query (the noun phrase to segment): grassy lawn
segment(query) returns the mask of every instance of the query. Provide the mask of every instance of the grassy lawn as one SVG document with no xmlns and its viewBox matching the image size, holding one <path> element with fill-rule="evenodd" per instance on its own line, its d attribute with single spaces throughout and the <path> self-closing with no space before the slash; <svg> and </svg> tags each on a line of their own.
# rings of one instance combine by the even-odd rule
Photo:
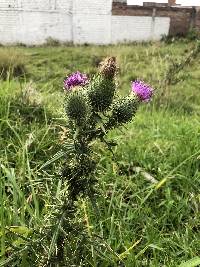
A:
<svg viewBox="0 0 200 267">
<path fill-rule="evenodd" d="M 175 267 L 188 260 L 200 255 L 200 117 L 200 55 L 198 54 L 175 75 L 176 67 L 172 73 L 173 79 L 168 85 L 164 82 L 169 68 L 184 60 L 195 46 L 195 42 L 177 41 L 170 44 L 161 43 L 135 44 L 113 46 L 43 47 L 22 47 L 0 48 L 0 61 L 5 61 L 5 54 L 24 65 L 24 74 L 19 78 L 7 77 L 9 79 L 0 81 L 0 245 L 0 266 L 46 266 L 37 264 L 40 257 L 40 243 L 45 247 L 44 252 L 48 254 L 49 244 L 45 244 L 36 234 L 48 225 L 52 212 L 56 210 L 64 194 L 64 186 L 59 174 L 61 163 L 57 162 L 44 169 L 39 168 L 59 150 L 65 137 L 65 126 L 63 82 L 64 76 L 78 69 L 93 76 L 100 61 L 108 55 L 116 56 L 119 66 L 119 95 L 127 94 L 130 90 L 130 82 L 137 78 L 143 79 L 156 89 L 154 100 L 150 103 L 141 107 L 135 119 L 127 127 L 110 132 L 110 137 L 117 141 L 114 158 L 101 144 L 96 143 L 96 150 L 100 158 L 98 167 L 99 193 L 96 208 L 88 201 L 80 202 L 80 217 L 86 224 L 87 234 L 93 242 L 85 248 L 84 259 L 75 257 L 73 266 L 96 266 L 109 267 L 118 266 Z M 158 181 L 157 186 L 147 179 L 148 174 Z M 27 244 L 32 244 L 33 251 Z"/>
</svg>

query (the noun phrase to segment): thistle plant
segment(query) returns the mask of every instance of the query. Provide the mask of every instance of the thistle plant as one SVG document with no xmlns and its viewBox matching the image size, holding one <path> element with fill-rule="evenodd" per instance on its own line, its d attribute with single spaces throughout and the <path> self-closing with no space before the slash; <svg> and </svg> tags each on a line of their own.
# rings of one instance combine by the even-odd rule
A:
<svg viewBox="0 0 200 267">
<path fill-rule="evenodd" d="M 99 141 L 104 143 L 110 151 L 116 144 L 106 140 L 107 133 L 113 129 L 124 125 L 133 119 L 139 106 L 143 102 L 149 102 L 153 94 L 153 90 L 150 86 L 139 80 L 132 82 L 131 89 L 129 95 L 120 98 L 117 94 L 116 77 L 118 68 L 115 57 L 108 57 L 100 65 L 99 71 L 94 77 L 90 79 L 84 74 L 77 72 L 65 78 L 64 82 L 65 100 L 65 111 L 67 116 L 68 128 L 67 144 L 63 144 L 63 150 L 67 156 L 63 164 L 62 175 L 63 181 L 67 183 L 67 191 L 64 203 L 60 209 L 58 216 L 62 215 L 62 220 L 59 221 L 61 230 L 56 236 L 56 252 L 59 263 L 63 263 L 66 256 L 65 248 L 66 242 L 69 242 L 63 233 L 70 232 L 75 227 L 71 225 L 77 213 L 78 202 L 82 199 L 89 199 L 95 203 L 94 195 L 98 192 L 98 180 L 95 174 L 97 169 L 98 158 L 94 152 L 93 141 Z"/>
<path fill-rule="evenodd" d="M 167 102 L 171 92 L 170 91 L 171 85 L 177 84 L 179 82 L 183 79 L 184 75 L 180 80 L 180 74 L 185 68 L 189 66 L 195 61 L 198 56 L 199 58 L 200 50 L 200 43 L 198 39 L 195 43 L 195 44 L 188 54 L 184 54 L 182 58 L 178 61 L 176 58 L 175 60 L 172 58 L 168 58 L 169 63 L 167 69 L 165 74 L 164 72 L 164 76 L 160 83 L 159 93 L 157 96 L 157 104 L 159 107 L 162 103 Z"/>
</svg>

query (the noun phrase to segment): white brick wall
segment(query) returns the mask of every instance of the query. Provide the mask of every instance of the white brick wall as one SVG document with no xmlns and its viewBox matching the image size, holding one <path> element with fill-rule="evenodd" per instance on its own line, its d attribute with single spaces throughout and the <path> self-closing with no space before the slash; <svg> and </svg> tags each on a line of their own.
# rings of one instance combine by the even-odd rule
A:
<svg viewBox="0 0 200 267">
<path fill-rule="evenodd" d="M 113 0 L 73 0 L 73 12 L 75 13 L 92 15 L 96 14 L 107 15 L 111 15 L 112 1 Z"/>
<path fill-rule="evenodd" d="M 75 15 L 73 19 L 74 23 L 73 24 L 73 37 L 74 43 L 79 44 L 83 43 L 100 44 L 109 44 L 111 41 L 111 29 L 110 27 L 111 17 L 107 15 L 99 15 L 95 14 L 97 15 L 85 15 L 79 16 Z"/>
<path fill-rule="evenodd" d="M 170 23 L 170 18 L 166 17 L 165 18 L 157 17 L 156 16 L 155 21 L 154 30 L 152 38 L 154 40 L 159 40 L 163 34 L 166 35 L 168 35 L 169 31 Z"/>
<path fill-rule="evenodd" d="M 12 7 L 13 8 L 18 7 L 18 1 L 20 0 L 0 0 L 0 8 L 11 8 Z"/>
<path fill-rule="evenodd" d="M 38 44 L 44 43 L 48 37 L 64 42 L 71 41 L 78 44 L 86 43 L 105 44 L 127 41 L 158 40 L 164 34 L 168 34 L 169 29 L 170 19 L 157 17 L 153 19 L 149 17 L 121 16 L 111 16 L 112 0 L 0 0 L 0 43 L 4 44 L 11 43 Z"/>
<path fill-rule="evenodd" d="M 63 42 L 72 41 L 72 6 L 73 0 L 0 0 L 0 43 L 6 44 L 9 43 L 24 43 L 29 45 L 32 44 L 40 44 L 45 42 L 47 38 L 51 37 L 58 40 Z"/>
<path fill-rule="evenodd" d="M 0 43 L 16 43 L 35 44 L 39 44 L 44 43 L 46 39 L 50 37 L 54 38 L 64 42 L 67 41 L 72 41 L 72 17 L 68 15 L 62 13 L 60 14 L 56 13 L 28 12 L 4 11 L 0 11 Z"/>
<path fill-rule="evenodd" d="M 16 11 L 12 11 L 8 12 L 3 10 L 0 10 L 0 43 L 4 43 L 3 44 L 7 43 L 11 43 L 15 42 L 18 30 L 19 13 Z"/>
<path fill-rule="evenodd" d="M 170 18 L 166 17 L 157 17 L 153 19 L 152 17 L 142 16 L 112 16 L 111 29 L 112 29 L 111 34 L 111 42 L 113 43 L 122 42 L 139 41 L 158 40 L 160 39 L 162 35 L 166 34 L 167 35 L 169 31 L 170 22 Z"/>
<path fill-rule="evenodd" d="M 73 41 L 78 44 L 85 43 L 103 44 L 107 44 L 111 42 L 111 16 L 112 0 L 74 0 L 73 5 Z"/>
<path fill-rule="evenodd" d="M 51 9 L 51 1 L 49 0 L 21 0 L 21 7 L 26 10 L 47 10 Z"/>
<path fill-rule="evenodd" d="M 50 13 L 50 14 L 46 12 L 45 13 L 39 12 L 21 12 L 20 15 L 21 21 L 20 25 L 26 25 L 26 27 L 22 27 L 20 31 L 20 38 L 22 43 L 31 44 L 39 44 L 43 43 L 46 39 L 50 37 L 64 42 L 67 41 L 72 41 L 72 22 L 71 24 L 72 17 L 68 15 L 61 13 L 62 14 L 56 13 Z M 27 28 L 29 29 L 27 32 Z"/>
<path fill-rule="evenodd" d="M 52 0 L 50 1 L 54 2 L 55 8 L 56 10 L 69 12 L 72 13 L 73 5 L 73 1 L 75 0 Z"/>
</svg>

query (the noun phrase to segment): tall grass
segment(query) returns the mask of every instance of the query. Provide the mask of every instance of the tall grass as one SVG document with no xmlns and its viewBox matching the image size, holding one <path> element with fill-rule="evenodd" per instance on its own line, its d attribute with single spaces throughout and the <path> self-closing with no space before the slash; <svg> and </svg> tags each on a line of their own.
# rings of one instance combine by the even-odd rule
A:
<svg viewBox="0 0 200 267">
<path fill-rule="evenodd" d="M 4 80 L 8 79 L 12 79 L 14 77 L 22 77 L 26 74 L 25 63 L 25 58 L 24 54 L 18 52 L 13 48 L 6 48 L 2 47 L 1 49 L 0 47 L 0 78 Z"/>
<path fill-rule="evenodd" d="M 98 205 L 94 207 L 88 201 L 79 204 L 79 211 L 85 224 L 86 234 L 91 242 L 84 248 L 82 257 L 73 258 L 73 246 L 67 249 L 73 263 L 65 266 L 131 266 L 174 267 L 199 255 L 200 248 L 199 188 L 199 149 L 199 111 L 200 98 L 199 89 L 199 57 L 179 73 L 180 80 L 175 84 L 170 85 L 167 101 L 158 107 L 157 102 L 140 110 L 136 119 L 125 129 L 114 131 L 110 134 L 119 144 L 114 157 L 97 143 L 96 147 L 101 159 L 99 166 L 98 178 L 100 183 L 100 194 L 97 198 Z M 90 47 L 16 48 L 17 53 L 26 54 L 27 59 L 26 68 L 30 79 L 35 80 L 31 84 L 26 81 L 10 79 L 1 82 L 0 89 L 0 243 L 0 266 L 37 266 L 50 254 L 54 236 L 49 234 L 48 230 L 53 220 L 53 214 L 58 211 L 63 199 L 63 182 L 59 177 L 59 165 L 53 163 L 43 170 L 39 168 L 59 150 L 59 146 L 66 134 L 65 120 L 62 116 L 62 79 L 65 74 L 78 69 L 94 74 L 96 60 L 108 54 L 117 55 L 121 68 L 118 72 L 122 79 L 119 95 L 129 90 L 130 80 L 139 77 L 155 86 L 163 78 L 169 64 L 168 55 L 173 56 L 180 60 L 194 44 L 186 44 L 177 42 L 167 45 L 158 43 L 154 44 L 99 47 Z M 157 187 L 144 177 L 144 171 L 161 183 Z M 38 234 L 45 230 L 46 236 L 45 240 Z M 44 247 L 45 255 L 40 255 L 40 246 Z"/>
</svg>

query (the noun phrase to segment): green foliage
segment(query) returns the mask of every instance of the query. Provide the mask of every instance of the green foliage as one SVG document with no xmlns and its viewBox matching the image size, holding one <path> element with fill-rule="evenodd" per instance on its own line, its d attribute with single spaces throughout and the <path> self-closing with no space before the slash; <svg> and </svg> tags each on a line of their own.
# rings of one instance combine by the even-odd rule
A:
<svg viewBox="0 0 200 267">
<path fill-rule="evenodd" d="M 67 46 L 72 46 L 73 43 L 71 42 L 62 42 L 58 40 L 51 37 L 48 37 L 43 45 L 40 46 L 45 47 L 52 47 Z"/>
<path fill-rule="evenodd" d="M 171 57 L 170 59 L 170 63 L 167 69 L 164 77 L 160 84 L 159 96 L 158 94 L 157 98 L 159 99 L 157 104 L 160 105 L 162 101 L 163 102 L 167 103 L 167 99 L 170 93 L 169 91 L 170 89 L 170 85 L 172 85 L 178 83 L 180 80 L 186 78 L 184 77 L 180 77 L 180 73 L 194 61 L 200 54 L 200 45 L 199 41 L 197 42 L 196 42 L 194 47 L 193 48 L 185 57 L 181 58 L 182 59 L 178 61 L 174 61 Z"/>
<path fill-rule="evenodd" d="M 193 28 L 195 27 L 191 28 L 186 34 L 179 34 L 175 36 L 165 35 L 163 35 L 161 41 L 167 44 L 177 43 L 182 42 L 189 43 L 187 42 L 195 41 L 199 40 L 200 36 L 200 33 L 198 28 Z"/>
<path fill-rule="evenodd" d="M 52 37 L 48 37 L 50 38 L 47 38 L 45 44 L 43 45 L 47 46 L 51 46 L 54 47 L 62 45 L 61 44 L 61 42 L 59 40 L 55 39 L 52 38 Z"/>
<path fill-rule="evenodd" d="M 130 123 L 126 129 L 113 130 L 107 137 L 117 143 L 119 147 L 113 147 L 117 164 L 112 160 L 111 155 L 99 141 L 93 144 L 99 157 L 94 153 L 93 158 L 98 162 L 98 171 L 96 175 L 99 182 L 100 195 L 94 195 L 98 204 L 91 203 L 87 200 L 77 203 L 77 217 L 73 221 L 74 227 L 67 234 L 62 227 L 62 235 L 71 241 L 65 245 L 66 266 L 119 266 L 152 267 L 163 266 L 172 267 L 187 263 L 195 265 L 200 250 L 199 217 L 199 149 L 200 145 L 199 132 L 200 96 L 199 91 L 199 55 L 179 72 L 177 82 L 170 84 L 168 94 L 160 107 L 156 105 L 158 98 L 153 103 L 138 110 L 134 123 Z M 96 69 L 90 66 L 95 54 L 98 59 L 111 54 L 116 55 L 120 64 L 119 77 L 119 94 L 121 98 L 129 89 L 129 81 L 139 77 L 155 86 L 162 81 L 173 56 L 174 61 L 181 62 L 194 47 L 195 43 L 175 41 L 171 44 L 158 43 L 150 44 L 134 44 L 114 46 L 60 47 L 12 48 L 27 57 L 26 66 L 29 76 L 33 80 L 36 93 L 22 93 L 29 85 L 24 81 L 8 80 L 0 84 L 0 173 L 0 266 L 45 266 L 48 257 L 58 265 L 55 258 L 51 257 L 57 244 L 56 239 L 59 223 L 62 219 L 61 209 L 66 199 L 65 182 L 58 173 L 61 167 L 59 160 L 67 161 L 74 149 L 73 144 L 65 148 L 63 144 L 69 133 L 63 113 L 63 104 L 62 80 L 66 73 L 79 69 L 92 75 L 96 73 Z M 158 181 L 166 180 L 159 189 L 155 188 L 143 173 L 148 173 Z M 53 157 L 60 148 L 63 152 Z M 9 231 L 19 227 L 20 232 Z M 79 229 L 79 238 L 74 238 L 78 235 L 75 229 Z M 45 161 L 49 164 L 41 168 Z M 58 144 L 58 139 L 62 145 Z"/>
<path fill-rule="evenodd" d="M 188 40 L 193 41 L 200 39 L 200 33 L 198 29 L 197 28 L 193 28 L 187 33 L 186 37 Z"/>
</svg>

